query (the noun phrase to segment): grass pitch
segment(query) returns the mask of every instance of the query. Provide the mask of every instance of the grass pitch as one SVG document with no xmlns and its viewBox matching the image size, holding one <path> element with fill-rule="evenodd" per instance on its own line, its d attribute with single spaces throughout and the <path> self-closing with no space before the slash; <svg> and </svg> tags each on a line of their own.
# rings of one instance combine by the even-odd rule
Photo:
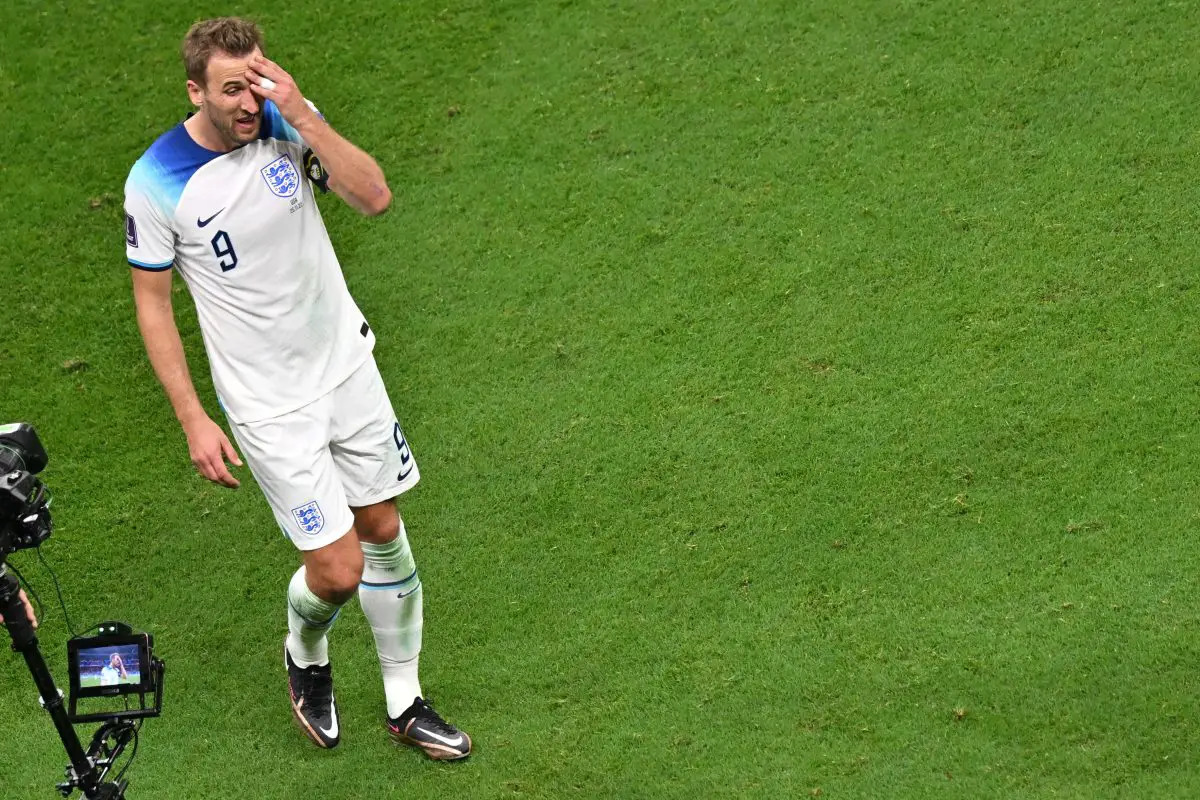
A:
<svg viewBox="0 0 1200 800">
<path fill-rule="evenodd" d="M 1196 230 L 1198 10 L 1178 2 L 952 2 L 535 2 L 242 5 L 265 26 L 269 50 L 338 128 L 380 160 L 396 196 L 391 213 L 368 221 L 327 198 L 322 207 L 353 292 L 379 334 L 378 359 L 425 479 L 401 504 L 426 587 L 425 691 L 479 746 L 469 763 L 438 766 L 387 745 L 371 634 L 352 603 L 332 639 L 345 742 L 333 753 L 315 752 L 291 726 L 280 659 L 286 582 L 296 562 L 251 479 L 233 493 L 200 480 L 140 347 L 122 252 L 120 193 L 131 162 L 188 108 L 175 49 L 189 22 L 227 9 L 183 2 L 44 5 L 13 0 L 0 33 L 0 243 L 5 335 L 0 344 L 0 421 L 34 421 L 50 449 L 57 533 L 47 546 L 76 622 L 119 617 L 152 631 L 168 665 L 165 716 L 145 725 L 131 796 L 184 798 L 405 797 L 1189 798 L 1197 796 L 1197 443 Z M 17 658 L 0 658 L 0 785 L 6 798 L 50 798 L 64 757 Z M 194 313 L 182 289 L 177 306 L 196 381 L 215 414 Z M 40 635 L 60 681 L 65 681 L 62 613 L 50 607 Z M 51 585 L 29 554 L 13 558 L 48 599 Z"/>
</svg>

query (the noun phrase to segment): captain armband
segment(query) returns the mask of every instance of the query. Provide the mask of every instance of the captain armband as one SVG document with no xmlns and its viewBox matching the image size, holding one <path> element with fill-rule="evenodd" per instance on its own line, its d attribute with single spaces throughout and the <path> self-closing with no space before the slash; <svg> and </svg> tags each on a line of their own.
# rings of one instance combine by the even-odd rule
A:
<svg viewBox="0 0 1200 800">
<path fill-rule="evenodd" d="M 321 162 L 312 149 L 306 149 L 303 155 L 303 159 L 304 171 L 312 183 L 323 193 L 329 192 L 329 174 L 325 169 Z"/>
</svg>

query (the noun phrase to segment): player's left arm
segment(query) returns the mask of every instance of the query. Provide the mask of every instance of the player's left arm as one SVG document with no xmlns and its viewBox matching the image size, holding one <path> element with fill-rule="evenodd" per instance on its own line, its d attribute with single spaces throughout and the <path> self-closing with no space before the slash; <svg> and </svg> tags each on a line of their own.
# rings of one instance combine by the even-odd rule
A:
<svg viewBox="0 0 1200 800">
<path fill-rule="evenodd" d="M 246 75 L 253 93 L 259 98 L 272 100 L 284 118 L 299 134 L 316 155 L 329 176 L 329 187 L 355 209 L 368 216 L 380 215 L 389 207 L 391 195 L 382 170 L 371 156 L 344 138 L 319 116 L 305 100 L 292 77 L 275 63 L 260 55 L 252 59 Z"/>
</svg>

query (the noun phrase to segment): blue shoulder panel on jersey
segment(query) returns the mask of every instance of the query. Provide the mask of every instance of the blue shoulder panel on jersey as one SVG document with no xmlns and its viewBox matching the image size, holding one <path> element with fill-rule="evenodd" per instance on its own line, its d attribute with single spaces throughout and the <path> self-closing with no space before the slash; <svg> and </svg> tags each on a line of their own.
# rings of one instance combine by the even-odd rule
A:
<svg viewBox="0 0 1200 800">
<path fill-rule="evenodd" d="M 275 104 L 269 100 L 265 100 L 263 104 L 262 121 L 258 138 L 263 139 L 271 138 L 299 143 L 303 143 L 303 139 L 293 126 L 285 120 Z M 324 115 L 310 102 L 305 100 L 321 120 L 325 120 Z"/>
<path fill-rule="evenodd" d="M 271 138 L 299 143 L 303 140 L 298 132 L 285 120 L 275 104 L 269 100 L 264 100 L 263 105 L 259 139 Z"/>
<path fill-rule="evenodd" d="M 173 214 L 185 186 L 197 169 L 224 154 L 203 147 L 194 141 L 181 122 L 158 138 L 135 164 L 128 178 L 156 202 L 167 216 Z"/>
</svg>

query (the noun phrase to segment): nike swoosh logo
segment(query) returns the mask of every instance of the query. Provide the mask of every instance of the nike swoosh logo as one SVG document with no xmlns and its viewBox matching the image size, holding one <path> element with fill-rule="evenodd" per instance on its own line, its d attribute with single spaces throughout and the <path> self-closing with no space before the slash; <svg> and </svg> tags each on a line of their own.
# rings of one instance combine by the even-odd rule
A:
<svg viewBox="0 0 1200 800">
<path fill-rule="evenodd" d="M 197 218 L 197 223 L 198 227 L 202 228 L 206 226 L 211 222 L 221 213 L 226 209 L 223 208 L 208 218 L 203 220 Z"/>
<path fill-rule="evenodd" d="M 335 739 L 338 737 L 338 731 L 339 731 L 336 707 L 335 702 L 331 696 L 331 709 L 330 707 L 332 721 L 330 729 L 319 727 L 320 732 L 327 737 Z"/>
<path fill-rule="evenodd" d="M 449 746 L 454 747 L 461 745 L 464 741 L 464 737 L 461 733 L 457 738 L 453 739 L 447 738 L 421 727 L 415 729 Z"/>
</svg>

